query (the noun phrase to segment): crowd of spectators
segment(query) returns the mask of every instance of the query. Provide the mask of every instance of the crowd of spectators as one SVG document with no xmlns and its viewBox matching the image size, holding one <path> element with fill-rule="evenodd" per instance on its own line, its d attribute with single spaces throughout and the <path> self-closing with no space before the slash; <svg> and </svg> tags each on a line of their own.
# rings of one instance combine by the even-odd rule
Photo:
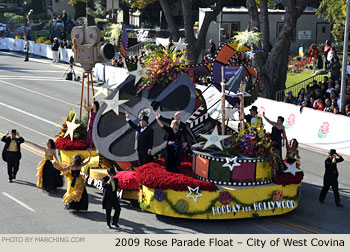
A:
<svg viewBox="0 0 350 252">
<path fill-rule="evenodd" d="M 304 107 L 313 108 L 313 109 L 338 114 L 340 114 L 339 110 L 340 104 L 340 91 L 341 87 L 340 82 L 337 78 L 335 81 L 332 77 L 324 76 L 323 82 L 318 82 L 315 80 L 307 85 L 306 88 L 302 88 L 298 93 L 297 97 L 294 97 L 292 91 L 289 91 L 286 96 L 284 102 L 289 103 Z M 348 73 L 347 78 L 346 86 L 345 105 L 346 103 L 345 111 L 344 115 L 350 116 L 350 76 Z"/>
</svg>

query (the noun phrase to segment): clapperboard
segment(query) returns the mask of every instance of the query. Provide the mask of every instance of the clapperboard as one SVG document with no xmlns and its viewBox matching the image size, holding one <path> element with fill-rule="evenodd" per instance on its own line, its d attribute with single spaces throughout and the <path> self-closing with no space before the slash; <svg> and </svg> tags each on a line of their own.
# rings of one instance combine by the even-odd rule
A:
<svg viewBox="0 0 350 252">
<path fill-rule="evenodd" d="M 192 134 L 195 138 L 196 142 L 198 143 L 202 141 L 207 141 L 199 134 L 211 134 L 215 127 L 216 126 L 221 126 L 220 122 L 210 117 L 211 116 L 207 113 L 199 117 L 199 115 L 203 112 L 205 108 L 202 106 L 198 108 L 186 122 L 190 125 L 190 127 Z M 233 130 L 227 126 L 226 127 L 226 131 L 232 133 L 233 133 Z"/>
</svg>

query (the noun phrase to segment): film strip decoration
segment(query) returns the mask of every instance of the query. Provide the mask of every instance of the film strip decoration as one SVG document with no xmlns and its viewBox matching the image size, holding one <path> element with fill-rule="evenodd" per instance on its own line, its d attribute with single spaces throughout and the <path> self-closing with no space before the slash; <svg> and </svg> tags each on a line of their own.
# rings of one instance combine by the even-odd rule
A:
<svg viewBox="0 0 350 252">
<path fill-rule="evenodd" d="M 193 72 L 193 74 L 197 77 L 206 77 L 211 75 L 212 64 L 210 63 L 202 63 L 198 64 L 192 64 L 188 66 Z"/>
<path fill-rule="evenodd" d="M 103 189 L 102 184 L 102 180 L 96 179 L 97 178 L 92 178 L 87 175 L 83 173 L 80 173 L 87 178 L 87 182 L 86 183 L 91 186 L 93 186 L 102 191 Z M 121 199 L 123 194 L 123 190 L 121 190 L 117 192 L 117 196 L 120 200 Z"/>
<path fill-rule="evenodd" d="M 258 80 L 258 76 L 256 68 L 249 63 L 242 62 L 238 56 L 246 52 L 251 51 L 251 48 L 245 45 L 240 46 L 238 42 L 232 40 L 222 44 L 218 49 L 215 54 L 215 58 L 212 64 L 211 73 L 213 80 L 214 85 L 216 88 L 221 89 L 220 83 L 222 79 L 221 74 L 221 68 L 231 66 L 239 67 L 243 66 L 246 70 L 245 75 L 248 74 L 248 75 L 252 81 L 252 84 L 248 86 L 248 90 L 244 90 L 252 96 L 248 98 L 250 99 L 245 98 L 245 106 L 248 106 L 254 102 L 258 96 L 259 92 Z M 237 101 L 232 98 L 227 97 L 228 102 L 233 103 Z M 260 49 L 254 46 L 252 47 L 258 50 Z"/>
<path fill-rule="evenodd" d="M 197 156 L 202 157 L 206 159 L 211 160 L 222 162 L 226 162 L 226 158 L 228 157 L 217 157 L 209 155 L 207 155 L 200 153 L 196 153 Z M 248 158 L 250 159 L 242 158 L 237 158 L 237 163 L 253 163 L 264 162 L 264 159 L 258 158 Z"/>
<path fill-rule="evenodd" d="M 199 179 L 203 181 L 210 182 L 219 185 L 237 186 L 251 186 L 264 185 L 272 183 L 272 180 L 261 181 L 251 182 L 233 182 L 217 181 L 209 179 L 204 178 L 197 175 L 197 179 Z"/>
<path fill-rule="evenodd" d="M 191 124 L 191 122 L 192 122 L 198 118 L 202 112 L 206 110 L 206 108 L 202 105 L 188 118 L 189 119 L 185 122 Z"/>
</svg>

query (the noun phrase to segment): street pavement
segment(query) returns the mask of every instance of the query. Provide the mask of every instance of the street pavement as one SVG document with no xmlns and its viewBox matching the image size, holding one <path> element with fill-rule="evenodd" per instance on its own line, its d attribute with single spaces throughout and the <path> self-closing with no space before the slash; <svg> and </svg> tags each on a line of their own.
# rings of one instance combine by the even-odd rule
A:
<svg viewBox="0 0 350 252">
<path fill-rule="evenodd" d="M 160 234 L 195 234 L 199 233 L 216 234 L 271 234 L 350 233 L 349 220 L 350 198 L 350 158 L 345 156 L 346 160 L 338 165 L 340 194 L 344 208 L 335 207 L 333 194 L 330 189 L 324 204 L 318 203 L 318 196 L 322 186 L 324 167 L 324 161 L 327 156 L 326 152 L 300 146 L 301 164 L 305 174 L 301 189 L 301 197 L 300 206 L 291 213 L 279 216 L 250 219 L 215 221 L 201 220 L 179 219 L 156 215 L 151 213 L 141 211 L 139 207 L 133 206 L 128 201 L 121 201 L 120 229 L 107 229 L 105 223 L 105 215 L 101 205 L 102 192 L 92 187 L 87 187 L 89 198 L 89 211 L 76 213 L 64 209 L 62 198 L 66 187 L 58 189 L 55 194 L 47 194 L 40 189 L 36 188 L 36 166 L 42 160 L 43 154 L 40 150 L 27 144 L 23 144 L 22 157 L 19 173 L 14 183 L 7 183 L 7 170 L 6 165 L 1 159 L 0 166 L 0 233 L 5 234 L 23 233 L 36 234 L 101 234 L 108 233 L 147 234 L 151 233 Z M 54 138 L 58 130 L 57 126 L 68 113 L 71 108 L 78 112 L 80 103 L 81 82 L 67 81 L 61 78 L 68 66 L 64 64 L 53 64 L 50 60 L 39 58 L 30 58 L 29 62 L 23 62 L 23 55 L 6 52 L 0 52 L 0 136 L 13 128 L 17 129 L 22 137 L 43 146 L 48 138 Z M 81 69 L 76 68 L 77 73 L 81 75 Z M 4 145 L 1 141 L 0 147 L 1 151 Z M 101 100 L 102 96 L 98 96 L 97 100 Z"/>
</svg>

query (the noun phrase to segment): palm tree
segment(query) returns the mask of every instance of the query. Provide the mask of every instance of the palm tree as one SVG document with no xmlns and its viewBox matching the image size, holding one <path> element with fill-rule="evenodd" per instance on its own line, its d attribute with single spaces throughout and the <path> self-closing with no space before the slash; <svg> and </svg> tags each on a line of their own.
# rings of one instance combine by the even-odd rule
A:
<svg viewBox="0 0 350 252">
<path fill-rule="evenodd" d="M 254 45 L 256 46 L 260 46 L 261 44 L 261 33 L 253 30 L 249 31 L 247 28 L 246 30 L 241 32 L 237 32 L 237 35 L 236 35 L 232 38 L 237 41 L 239 44 L 238 48 L 239 48 L 245 45 L 249 46 L 252 52 L 254 49 Z"/>
</svg>

